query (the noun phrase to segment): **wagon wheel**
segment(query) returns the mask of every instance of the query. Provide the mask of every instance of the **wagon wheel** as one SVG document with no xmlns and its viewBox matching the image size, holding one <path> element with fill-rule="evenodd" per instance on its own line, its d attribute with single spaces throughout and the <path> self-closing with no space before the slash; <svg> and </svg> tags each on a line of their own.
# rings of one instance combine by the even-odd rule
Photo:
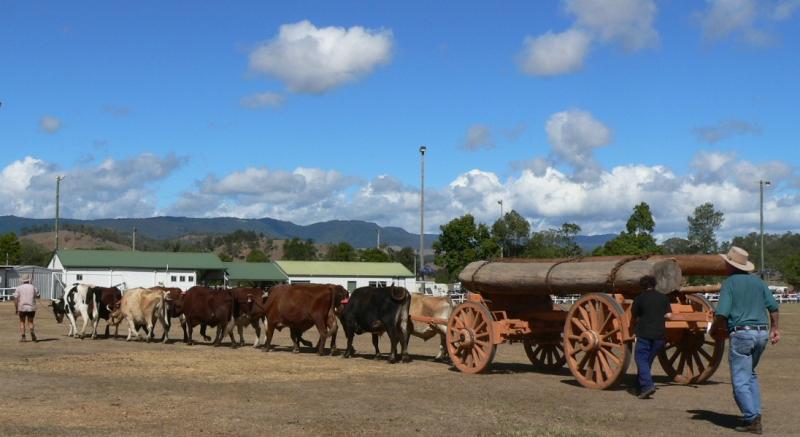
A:
<svg viewBox="0 0 800 437">
<path fill-rule="evenodd" d="M 664 348 L 659 352 L 658 358 L 663 369 L 674 381 L 681 384 L 700 383 L 705 381 L 712 376 L 721 362 L 724 352 L 724 341 L 719 341 L 706 334 L 706 329 L 695 327 L 687 329 L 680 330 L 677 336 L 668 335 Z M 713 311 L 711 304 L 700 295 L 686 295 L 687 303 L 691 305 L 695 312 L 706 313 Z"/>
<path fill-rule="evenodd" d="M 472 302 L 465 302 L 456 307 L 448 320 L 446 336 L 447 348 L 453 363 L 461 372 L 473 374 L 485 371 L 493 360 L 496 350 L 496 346 L 493 341 L 494 320 L 491 314 L 484 305 Z"/>
<path fill-rule="evenodd" d="M 623 341 L 623 333 L 624 313 L 620 305 L 609 295 L 596 293 L 583 296 L 570 309 L 564 328 L 564 348 L 567 362 L 573 375 L 584 387 L 602 389 L 609 388 L 618 382 L 627 370 L 631 355 L 630 346 Z"/>
<path fill-rule="evenodd" d="M 552 339 L 526 338 L 523 342 L 525 351 L 534 368 L 540 371 L 547 372 L 554 372 L 563 367 L 566 362 L 562 340 L 563 336 L 560 334 Z"/>
</svg>

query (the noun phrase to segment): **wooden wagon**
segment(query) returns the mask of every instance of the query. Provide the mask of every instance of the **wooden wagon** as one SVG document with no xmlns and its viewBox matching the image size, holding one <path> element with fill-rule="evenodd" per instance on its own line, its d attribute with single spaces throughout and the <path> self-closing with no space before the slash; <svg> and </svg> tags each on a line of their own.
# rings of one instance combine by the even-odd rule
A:
<svg viewBox="0 0 800 437">
<path fill-rule="evenodd" d="M 713 317 L 713 307 L 699 292 L 708 290 L 696 287 L 681 287 L 682 277 L 697 275 L 725 275 L 725 262 L 717 255 L 687 255 L 682 256 L 617 257 L 541 260 L 503 260 L 475 262 L 467 266 L 458 277 L 469 292 L 466 301 L 456 307 L 447 321 L 446 342 L 453 364 L 463 373 L 479 373 L 489 368 L 499 343 L 520 341 L 533 365 L 541 371 L 556 371 L 566 364 L 579 383 L 588 388 L 606 389 L 617 383 L 626 372 L 631 359 L 634 336 L 631 320 L 631 308 L 634 296 L 641 291 L 638 281 L 645 274 L 655 274 L 661 291 L 676 291 L 671 294 L 672 319 L 666 322 L 667 334 L 665 347 L 658 356 L 663 370 L 678 383 L 699 383 L 707 380 L 717 369 L 724 352 L 724 344 L 706 334 Z M 562 296 L 576 293 L 580 298 L 568 309 L 553 303 L 551 295 Z"/>
</svg>

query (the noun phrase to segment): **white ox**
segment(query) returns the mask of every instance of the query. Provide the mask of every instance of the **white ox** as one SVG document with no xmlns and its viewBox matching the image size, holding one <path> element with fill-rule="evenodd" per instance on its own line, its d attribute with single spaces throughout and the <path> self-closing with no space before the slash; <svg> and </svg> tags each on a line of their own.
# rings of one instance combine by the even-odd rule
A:
<svg viewBox="0 0 800 437">
<path fill-rule="evenodd" d="M 167 328 L 167 323 L 165 319 L 166 314 L 165 295 L 164 291 L 159 289 L 152 290 L 143 288 L 134 288 L 126 291 L 123 295 L 118 308 L 113 309 L 110 319 L 110 323 L 117 325 L 127 319 L 129 331 L 126 340 L 129 341 L 133 338 L 139 339 L 138 327 L 145 328 L 146 334 L 146 341 L 149 342 L 153 335 L 153 331 L 156 321 L 160 322 L 163 330 Z"/>
<path fill-rule="evenodd" d="M 83 338 L 87 326 L 89 322 L 99 319 L 99 311 L 96 305 L 93 305 L 90 315 L 89 305 L 87 297 L 90 289 L 94 286 L 89 284 L 74 284 L 71 288 L 65 292 L 63 298 L 55 299 L 52 304 L 57 321 L 61 322 L 63 315 L 67 317 L 69 324 L 69 329 L 68 336 L 73 336 L 79 338 Z M 77 327 L 76 317 L 82 317 L 83 321 L 82 327 L 79 334 Z M 96 333 L 96 323 L 95 325 L 95 335 Z"/>
<path fill-rule="evenodd" d="M 411 293 L 411 302 L 409 312 L 413 322 L 411 334 L 426 341 L 438 334 L 440 338 L 440 347 L 439 354 L 433 359 L 437 361 L 447 358 L 446 337 L 446 325 L 420 322 L 413 320 L 413 316 L 448 320 L 453 309 L 453 304 L 450 298 L 445 296 L 428 296 L 417 293 Z"/>
</svg>

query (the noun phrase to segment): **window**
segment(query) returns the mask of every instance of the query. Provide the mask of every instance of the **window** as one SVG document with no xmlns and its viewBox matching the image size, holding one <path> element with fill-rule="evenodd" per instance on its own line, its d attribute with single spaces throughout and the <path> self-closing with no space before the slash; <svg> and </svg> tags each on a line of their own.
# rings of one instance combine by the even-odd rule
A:
<svg viewBox="0 0 800 437">
<path fill-rule="evenodd" d="M 187 278 L 188 282 L 192 283 L 193 281 L 194 283 L 194 279 L 193 276 L 188 276 Z"/>
<path fill-rule="evenodd" d="M 352 292 L 353 291 L 357 288 L 357 284 L 356 281 L 348 281 L 347 284 L 347 288 L 348 292 Z"/>
<path fill-rule="evenodd" d="M 185 282 L 186 278 L 185 276 L 180 276 L 180 282 Z"/>
<path fill-rule="evenodd" d="M 81 274 L 77 274 L 76 276 L 76 280 L 78 281 L 82 281 L 83 279 L 83 275 Z"/>
<path fill-rule="evenodd" d="M 385 287 L 387 286 L 387 282 L 385 281 L 370 281 L 369 284 L 372 287 Z"/>
<path fill-rule="evenodd" d="M 171 282 L 177 282 L 177 276 L 171 276 Z"/>
</svg>

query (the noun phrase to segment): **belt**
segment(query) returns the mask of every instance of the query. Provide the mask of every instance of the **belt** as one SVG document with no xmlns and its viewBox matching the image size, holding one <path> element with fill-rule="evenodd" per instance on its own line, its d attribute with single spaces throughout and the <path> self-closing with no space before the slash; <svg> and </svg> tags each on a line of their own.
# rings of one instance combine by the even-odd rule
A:
<svg viewBox="0 0 800 437">
<path fill-rule="evenodd" d="M 751 330 L 758 331 L 766 331 L 769 329 L 768 325 L 747 325 L 743 326 L 738 326 L 734 327 L 734 331 L 747 331 Z"/>
</svg>

